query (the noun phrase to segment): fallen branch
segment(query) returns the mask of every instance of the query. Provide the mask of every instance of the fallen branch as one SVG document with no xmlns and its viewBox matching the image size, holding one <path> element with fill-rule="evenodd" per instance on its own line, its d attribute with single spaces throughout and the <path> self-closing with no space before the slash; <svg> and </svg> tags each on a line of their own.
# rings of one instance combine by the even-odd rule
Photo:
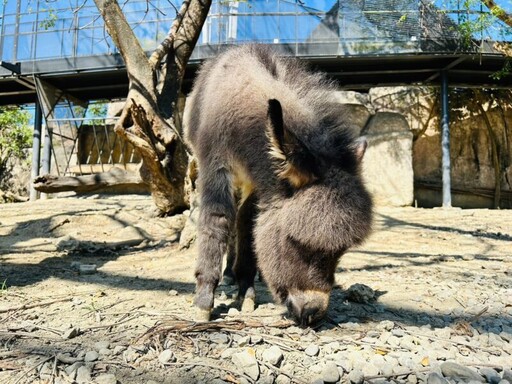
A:
<svg viewBox="0 0 512 384">
<path fill-rule="evenodd" d="M 55 303 L 67 301 L 71 301 L 73 299 L 68 297 L 67 298 L 59 299 L 46 302 L 37 303 L 31 304 L 25 304 L 13 307 L 8 308 L 0 309 L 0 313 L 4 313 L 12 311 L 24 310 L 38 307 L 50 305 Z"/>
<path fill-rule="evenodd" d="M 110 171 L 91 175 L 79 176 L 64 176 L 60 177 L 52 175 L 45 175 L 36 177 L 33 182 L 33 187 L 38 191 L 46 193 L 53 193 L 69 191 L 80 192 L 91 192 L 103 188 L 115 186 L 146 185 L 139 174 L 126 171 L 120 168 L 114 167 Z"/>
</svg>

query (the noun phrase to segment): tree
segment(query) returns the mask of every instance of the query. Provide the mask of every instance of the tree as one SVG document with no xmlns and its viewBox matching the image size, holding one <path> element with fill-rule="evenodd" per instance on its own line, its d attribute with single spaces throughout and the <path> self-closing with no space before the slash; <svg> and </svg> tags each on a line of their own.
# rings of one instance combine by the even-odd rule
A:
<svg viewBox="0 0 512 384">
<path fill-rule="evenodd" d="M 188 153 L 182 138 L 182 129 L 179 118 L 180 106 L 180 90 L 187 62 L 197 41 L 211 4 L 211 0 L 184 0 L 175 20 L 164 40 L 148 58 L 132 30 L 116 0 L 94 0 L 104 20 L 107 31 L 123 57 L 129 78 L 129 90 L 126 103 L 120 118 L 115 127 L 115 132 L 134 145 L 142 156 L 141 177 L 149 185 L 155 205 L 164 214 L 170 214 L 185 209 L 189 203 L 185 188 L 185 182 L 188 164 Z"/>
<path fill-rule="evenodd" d="M 15 161 L 25 162 L 28 158 L 28 151 L 32 144 L 32 132 L 28 125 L 29 121 L 29 113 L 21 108 L 14 106 L 2 106 L 0 110 L 0 201 L 5 199 L 9 201 L 24 201 L 24 198 L 15 194 L 19 191 L 12 193 L 8 191 L 12 187 L 11 178 L 11 174 Z"/>
</svg>

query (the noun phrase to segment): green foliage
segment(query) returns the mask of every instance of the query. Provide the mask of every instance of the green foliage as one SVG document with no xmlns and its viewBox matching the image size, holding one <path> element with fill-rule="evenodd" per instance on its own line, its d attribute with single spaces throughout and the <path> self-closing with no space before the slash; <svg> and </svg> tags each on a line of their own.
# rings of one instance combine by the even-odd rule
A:
<svg viewBox="0 0 512 384">
<path fill-rule="evenodd" d="M 29 121 L 29 113 L 21 108 L 14 106 L 9 106 L 5 107 L 0 107 L 0 171 L 2 167 L 10 157 L 16 157 L 22 159 L 26 159 L 26 154 L 24 150 L 30 148 L 32 144 L 32 132 L 28 125 Z"/>
<path fill-rule="evenodd" d="M 45 30 L 48 30 L 55 27 L 58 17 L 54 9 L 50 8 L 46 10 L 48 13 L 47 17 L 41 21 L 40 20 L 39 27 Z"/>
<path fill-rule="evenodd" d="M 106 117 L 107 113 L 108 101 L 104 101 L 103 100 L 95 102 L 89 105 L 87 111 L 87 116 L 91 118 L 104 117 Z"/>
</svg>

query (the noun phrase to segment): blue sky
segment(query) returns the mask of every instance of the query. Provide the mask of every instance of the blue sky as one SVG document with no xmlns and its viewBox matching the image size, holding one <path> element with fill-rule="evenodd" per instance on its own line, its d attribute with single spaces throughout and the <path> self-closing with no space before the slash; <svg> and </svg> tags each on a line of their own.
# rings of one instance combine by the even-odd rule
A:
<svg viewBox="0 0 512 384">
<path fill-rule="evenodd" d="M 0 0 L 0 14 L 5 14 L 2 24 L 2 59 L 7 61 L 51 58 L 110 53 L 115 49 L 104 32 L 102 22 L 92 0 L 87 0 L 76 14 L 71 11 L 83 4 L 83 0 L 20 0 L 20 8 L 22 15 L 19 26 L 19 39 L 15 41 L 15 25 L 18 0 Z M 200 42 L 221 43 L 235 41 L 251 41 L 276 42 L 305 41 L 320 23 L 322 17 L 314 13 L 329 11 L 335 2 L 331 0 L 305 0 L 298 4 L 295 0 L 251 0 L 229 3 L 213 3 L 209 19 Z M 158 43 L 166 32 L 176 12 L 167 0 L 154 0 L 150 3 L 155 6 L 146 13 L 146 1 L 120 1 L 123 6 L 128 19 L 135 26 L 135 30 L 144 47 L 150 50 Z M 342 4 L 345 29 L 339 32 L 345 37 L 361 38 L 358 33 L 368 32 L 369 28 L 373 28 L 366 19 L 360 17 L 350 20 L 352 8 L 349 1 L 343 0 Z M 396 0 L 396 4 L 403 4 L 393 17 L 397 19 L 411 10 L 415 11 L 417 3 L 404 0 Z M 484 38 L 503 39 L 497 32 L 503 29 L 503 23 L 498 22 L 483 31 Z M 457 0 L 435 0 L 433 4 L 442 9 L 450 9 L 457 5 Z M 448 13 L 449 17 L 459 22 L 466 17 L 474 19 L 479 15 Z M 496 0 L 504 9 L 512 11 L 512 0 Z M 472 11 L 488 10 L 476 0 L 472 0 Z M 367 7 L 377 4 L 376 10 L 381 3 L 377 0 L 366 0 Z M 414 16 L 412 12 L 402 21 Z M 237 16 L 225 16 L 228 12 Z M 16 42 L 17 50 L 13 50 Z M 224 16 L 218 16 L 221 12 Z"/>
</svg>

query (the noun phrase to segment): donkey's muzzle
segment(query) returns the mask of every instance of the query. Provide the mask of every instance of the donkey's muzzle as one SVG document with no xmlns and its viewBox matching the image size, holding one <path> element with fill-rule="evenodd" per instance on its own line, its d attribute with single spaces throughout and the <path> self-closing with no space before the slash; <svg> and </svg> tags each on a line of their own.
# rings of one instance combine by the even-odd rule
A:
<svg viewBox="0 0 512 384">
<path fill-rule="evenodd" d="M 308 326 L 322 319 L 327 311 L 330 293 L 321 291 L 308 290 L 306 291 L 299 291 L 294 293 L 290 293 L 286 301 L 287 308 L 292 318 L 301 326 Z"/>
</svg>

